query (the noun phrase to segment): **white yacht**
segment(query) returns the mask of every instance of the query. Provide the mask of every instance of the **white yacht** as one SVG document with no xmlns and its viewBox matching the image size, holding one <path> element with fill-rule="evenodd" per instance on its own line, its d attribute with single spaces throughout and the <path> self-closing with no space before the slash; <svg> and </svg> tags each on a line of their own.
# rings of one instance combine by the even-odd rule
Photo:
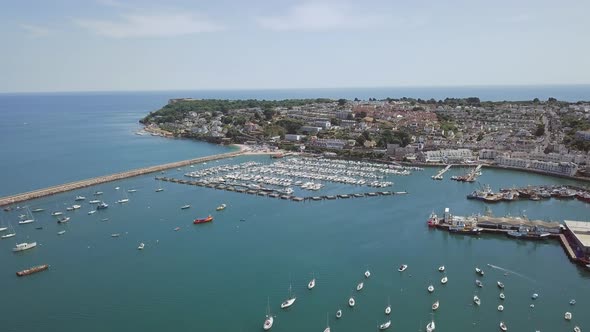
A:
<svg viewBox="0 0 590 332">
<path fill-rule="evenodd" d="M 65 232 L 67 231 L 64 230 L 60 231 L 56 234 L 61 235 L 65 234 Z"/>
<path fill-rule="evenodd" d="M 10 224 L 9 224 L 8 228 L 10 229 L 8 233 L 4 234 L 1 237 L 0 235 L 0 239 L 5 239 L 10 238 L 15 236 L 16 234 L 14 230 Z"/>
<path fill-rule="evenodd" d="M 388 298 L 388 304 L 386 308 L 385 309 L 385 314 L 388 315 L 391 313 L 391 307 L 389 297 Z"/>
<path fill-rule="evenodd" d="M 14 251 L 12 252 L 17 252 L 27 250 L 36 247 L 37 243 L 35 242 L 30 243 L 24 242 L 25 243 L 16 244 L 15 248 L 11 249 Z"/>
<path fill-rule="evenodd" d="M 506 299 L 505 298 L 505 296 L 503 292 L 502 291 L 499 295 L 499 298 L 502 300 Z"/>
<path fill-rule="evenodd" d="M 350 307 L 354 307 L 355 305 L 355 301 L 354 297 L 350 297 L 348 303 Z"/>
<path fill-rule="evenodd" d="M 357 285 L 356 290 L 358 291 L 362 290 L 364 286 L 364 284 L 365 283 L 361 282 Z"/>
<path fill-rule="evenodd" d="M 540 296 L 536 293 L 535 292 L 532 296 L 533 301 L 534 300 L 538 298 Z"/>
<path fill-rule="evenodd" d="M 432 308 L 433 311 L 435 311 L 439 308 L 439 304 L 440 304 L 438 300 L 437 301 L 433 303 Z"/>
<path fill-rule="evenodd" d="M 504 289 L 504 284 L 502 282 L 498 281 L 497 280 L 497 285 L 500 289 Z"/>
<path fill-rule="evenodd" d="M 59 218 L 57 219 L 57 223 L 65 223 L 69 221 L 70 221 L 70 217 L 62 217 L 64 218 Z"/>
<path fill-rule="evenodd" d="M 140 243 L 138 247 L 138 250 L 143 250 L 145 246 L 145 244 L 144 243 Z"/>
<path fill-rule="evenodd" d="M 74 210 L 82 208 L 81 207 L 81 205 L 77 205 L 76 204 L 72 205 L 72 207 Z"/>
<path fill-rule="evenodd" d="M 271 329 L 273 325 L 274 321 L 274 319 L 270 312 L 270 306 L 268 301 L 267 304 L 267 311 L 265 319 L 263 326 L 263 329 L 266 331 Z"/>
<path fill-rule="evenodd" d="M 63 212 L 59 211 L 54 211 L 56 212 L 52 212 L 51 215 L 54 216 L 58 216 L 63 215 Z"/>
<path fill-rule="evenodd" d="M 500 329 L 503 331 L 507 331 L 507 327 L 505 323 L 504 322 L 500 322 Z"/>
<path fill-rule="evenodd" d="M 34 219 L 28 219 L 24 220 L 21 220 L 17 223 L 20 224 L 26 224 L 33 223 L 34 221 Z"/>
<path fill-rule="evenodd" d="M 473 302 L 478 306 L 480 306 L 481 302 L 480 298 L 476 295 L 473 298 Z"/>
<path fill-rule="evenodd" d="M 336 314 L 336 318 L 338 318 L 338 319 L 342 317 L 342 310 L 340 309 L 338 310 L 337 310 Z"/>
<path fill-rule="evenodd" d="M 502 305 L 498 305 L 497 310 L 501 312 L 504 310 L 504 306 Z"/>
<path fill-rule="evenodd" d="M 6 231 L 8 228 L 9 227 L 0 227 L 0 232 Z"/>
<path fill-rule="evenodd" d="M 391 324 L 391 320 L 388 320 L 388 321 L 384 323 L 379 325 L 379 329 L 382 330 L 388 329 L 389 328 Z"/>
<path fill-rule="evenodd" d="M 133 193 L 137 191 L 136 189 L 130 189 L 126 191 L 129 193 Z"/>
<path fill-rule="evenodd" d="M 445 276 L 441 279 L 441 284 L 446 284 L 448 282 L 448 278 L 449 277 Z"/>
<path fill-rule="evenodd" d="M 310 290 L 314 288 L 316 283 L 316 279 L 314 277 L 308 284 L 307 288 Z"/>
<path fill-rule="evenodd" d="M 369 270 L 366 270 L 364 274 L 365 278 L 369 278 L 371 274 Z"/>
<path fill-rule="evenodd" d="M 581 330 L 579 326 L 575 326 L 573 330 L 575 332 L 581 332 Z"/>
<path fill-rule="evenodd" d="M 296 299 L 296 298 L 292 293 L 292 287 L 290 284 L 289 291 L 289 298 L 283 302 L 281 304 L 281 308 L 283 308 L 284 309 L 289 307 L 292 306 Z"/>
<path fill-rule="evenodd" d="M 75 199 L 75 201 L 82 201 L 86 199 L 86 197 L 82 196 L 76 196 Z"/>
<path fill-rule="evenodd" d="M 434 287 L 433 285 L 429 285 L 427 289 L 429 293 L 432 293 L 434 291 Z"/>
<path fill-rule="evenodd" d="M 88 202 L 91 204 L 98 204 L 102 201 L 98 200 L 92 200 Z"/>
<path fill-rule="evenodd" d="M 431 322 L 427 324 L 426 329 L 427 332 L 431 332 L 435 330 L 435 324 L 434 320 L 431 320 Z"/>
<path fill-rule="evenodd" d="M 572 313 L 570 312 L 566 312 L 564 316 L 564 319 L 569 321 L 570 320 L 572 319 Z"/>
<path fill-rule="evenodd" d="M 104 193 L 101 191 L 97 191 L 93 194 L 96 196 L 102 195 Z"/>
<path fill-rule="evenodd" d="M 408 265 L 404 264 L 402 264 L 398 269 L 399 272 L 401 272 L 405 271 L 408 267 Z"/>
<path fill-rule="evenodd" d="M 116 203 L 122 204 L 125 203 L 129 202 L 129 199 L 127 198 L 123 199 L 121 199 L 116 201 Z"/>
<path fill-rule="evenodd" d="M 482 276 L 484 275 L 484 274 L 483 270 L 478 267 L 476 267 L 475 270 L 476 273 Z"/>
<path fill-rule="evenodd" d="M 444 272 L 445 270 L 445 266 L 443 265 L 439 267 L 438 270 L 440 272 Z"/>
<path fill-rule="evenodd" d="M 92 215 L 92 214 L 96 213 L 96 210 L 92 210 L 88 212 L 88 215 Z"/>
</svg>

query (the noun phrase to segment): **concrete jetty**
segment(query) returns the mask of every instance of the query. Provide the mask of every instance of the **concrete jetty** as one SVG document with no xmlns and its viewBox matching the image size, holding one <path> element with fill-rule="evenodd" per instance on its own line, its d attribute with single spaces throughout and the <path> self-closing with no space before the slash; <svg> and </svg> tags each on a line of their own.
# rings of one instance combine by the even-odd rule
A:
<svg viewBox="0 0 590 332">
<path fill-rule="evenodd" d="M 4 206 L 16 203 L 73 190 L 128 178 L 161 171 L 173 168 L 183 167 L 193 164 L 228 158 L 240 155 L 243 151 L 232 152 L 197 158 L 165 164 L 136 169 L 119 173 L 87 179 L 41 189 L 28 192 L 0 198 L 0 206 Z"/>
<path fill-rule="evenodd" d="M 437 180 L 442 180 L 443 178 L 443 174 L 447 172 L 451 167 L 453 165 L 447 165 L 444 169 L 440 170 L 436 175 L 432 176 L 432 179 Z"/>
</svg>

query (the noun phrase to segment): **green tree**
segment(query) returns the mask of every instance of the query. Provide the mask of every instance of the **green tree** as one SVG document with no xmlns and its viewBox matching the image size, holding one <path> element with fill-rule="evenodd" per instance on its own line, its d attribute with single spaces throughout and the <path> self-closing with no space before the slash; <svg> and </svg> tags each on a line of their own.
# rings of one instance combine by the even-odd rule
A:
<svg viewBox="0 0 590 332">
<path fill-rule="evenodd" d="M 267 108 L 263 110 L 263 114 L 264 114 L 266 120 L 271 120 L 275 114 L 276 113 L 273 109 Z"/>
<path fill-rule="evenodd" d="M 359 135 L 356 139 L 356 141 L 357 145 L 362 146 L 363 146 L 366 140 L 366 139 L 363 135 Z"/>
<path fill-rule="evenodd" d="M 346 105 L 347 100 L 345 99 L 338 99 L 338 101 L 337 101 L 339 106 L 343 106 Z"/>
<path fill-rule="evenodd" d="M 479 141 L 480 141 L 484 138 L 484 134 L 481 132 L 479 132 L 479 133 L 476 140 Z"/>
<path fill-rule="evenodd" d="M 545 125 L 543 123 L 539 123 L 538 125 L 537 123 L 536 131 L 535 129 L 534 135 L 538 137 L 541 136 L 543 136 L 545 133 Z"/>
<path fill-rule="evenodd" d="M 338 119 L 333 117 L 333 118 L 330 119 L 330 122 L 332 126 L 339 126 L 341 123 L 342 122 Z"/>
</svg>

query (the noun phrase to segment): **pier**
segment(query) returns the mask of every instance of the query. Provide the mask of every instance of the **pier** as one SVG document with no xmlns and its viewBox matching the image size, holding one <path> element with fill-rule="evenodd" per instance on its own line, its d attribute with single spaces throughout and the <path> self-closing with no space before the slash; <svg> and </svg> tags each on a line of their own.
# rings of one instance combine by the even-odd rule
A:
<svg viewBox="0 0 590 332">
<path fill-rule="evenodd" d="M 437 180 L 442 180 L 443 178 L 443 174 L 447 172 L 451 167 L 453 165 L 447 165 L 444 169 L 440 170 L 436 175 L 432 176 L 432 179 Z"/>
<path fill-rule="evenodd" d="M 461 182 L 475 182 L 480 173 L 482 166 L 481 164 L 475 168 L 468 173 L 464 175 L 460 176 L 455 176 L 450 179 L 452 179 Z"/>
<path fill-rule="evenodd" d="M 5 206 L 29 200 L 65 192 L 105 183 L 133 177 L 162 171 L 173 168 L 183 167 L 193 164 L 228 158 L 240 155 L 242 151 L 231 152 L 210 156 L 202 157 L 181 161 L 131 170 L 119 173 L 82 180 L 32 191 L 28 192 L 0 198 L 0 206 Z"/>
</svg>

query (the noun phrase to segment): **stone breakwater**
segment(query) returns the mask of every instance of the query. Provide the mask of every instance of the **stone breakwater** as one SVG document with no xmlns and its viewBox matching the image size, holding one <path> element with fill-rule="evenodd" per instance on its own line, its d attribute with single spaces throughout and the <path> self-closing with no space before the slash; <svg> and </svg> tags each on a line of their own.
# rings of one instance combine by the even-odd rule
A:
<svg viewBox="0 0 590 332">
<path fill-rule="evenodd" d="M 50 187 L 19 194 L 4 197 L 0 198 L 0 206 L 4 206 L 33 199 L 65 192 L 123 179 L 162 171 L 164 170 L 186 166 L 193 164 L 228 158 L 243 154 L 243 151 L 236 151 L 232 152 L 197 158 L 148 167 L 136 169 L 119 173 L 82 180 Z"/>
</svg>

